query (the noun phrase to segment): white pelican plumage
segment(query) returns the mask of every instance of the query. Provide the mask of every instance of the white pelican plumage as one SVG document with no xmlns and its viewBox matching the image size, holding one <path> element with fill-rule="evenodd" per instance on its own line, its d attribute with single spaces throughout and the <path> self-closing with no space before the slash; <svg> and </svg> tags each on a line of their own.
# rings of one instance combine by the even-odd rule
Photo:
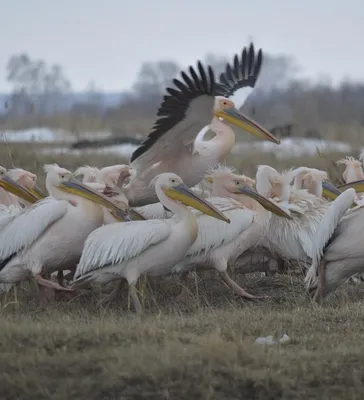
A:
<svg viewBox="0 0 364 400">
<path fill-rule="evenodd" d="M 61 290 L 69 290 L 56 283 L 43 277 L 42 275 L 50 275 L 52 272 L 74 268 L 81 255 L 84 243 L 88 235 L 103 223 L 103 212 L 100 205 L 106 206 L 118 211 L 122 216 L 123 212 L 116 207 L 105 198 L 89 189 L 73 178 L 71 172 L 55 164 L 44 166 L 47 173 L 46 186 L 51 198 L 48 198 L 9 218 L 0 231 L 0 282 L 7 283 L 14 283 L 24 280 L 33 275 L 40 286 Z"/>
<path fill-rule="evenodd" d="M 132 170 L 130 166 L 123 164 L 115 165 L 104 167 L 100 169 L 95 167 L 87 166 L 87 165 L 80 167 L 74 172 L 74 176 L 82 176 L 82 183 L 99 183 L 110 188 L 114 188 L 119 180 L 121 173 L 124 178 L 130 177 Z"/>
<path fill-rule="evenodd" d="M 265 195 L 272 196 L 278 204 L 292 216 L 292 220 L 283 219 L 273 215 L 269 224 L 269 228 L 264 236 L 262 236 L 259 244 L 274 255 L 284 259 L 295 261 L 307 265 L 311 262 L 312 246 L 312 239 L 322 217 L 328 209 L 329 205 L 326 201 L 304 190 L 298 190 L 291 186 L 290 184 L 298 170 L 291 170 L 285 173 L 280 174 L 272 168 L 267 166 L 259 166 L 256 177 L 256 186 L 259 193 Z M 324 182 L 325 191 L 333 191 L 337 197 L 337 189 L 328 182 Z"/>
<path fill-rule="evenodd" d="M 364 221 L 364 208 L 360 206 L 350 209 L 356 198 L 356 194 L 354 188 L 349 188 L 339 195 L 331 204 L 329 209 L 322 219 L 314 237 L 312 253 L 312 264 L 306 275 L 305 280 L 306 286 L 314 300 L 321 303 L 326 295 L 327 295 L 352 276 L 363 271 L 363 257 L 362 232 Z"/>
<path fill-rule="evenodd" d="M 142 310 L 136 291 L 135 285 L 141 274 L 156 275 L 163 275 L 169 272 L 172 267 L 185 256 L 186 252 L 196 239 L 198 232 L 196 217 L 185 205 L 189 205 L 210 216 L 220 219 L 225 222 L 230 222 L 222 213 L 205 200 L 194 194 L 175 173 L 165 173 L 155 177 L 155 188 L 159 201 L 175 214 L 175 218 L 164 220 L 151 220 L 112 224 L 103 226 L 92 233 L 86 241 L 83 253 L 77 268 L 72 288 L 93 282 L 106 284 L 114 280 L 126 279 L 129 285 L 131 295 L 135 309 L 139 314 Z"/>
<path fill-rule="evenodd" d="M 306 189 L 309 193 L 313 194 L 318 197 L 321 198 L 323 194 L 323 182 L 328 180 L 328 176 L 326 171 L 319 170 L 314 168 L 302 167 L 298 167 L 300 168 L 295 169 L 294 188 L 297 190 Z"/>
<path fill-rule="evenodd" d="M 129 179 L 132 173 L 132 168 L 124 164 L 116 165 L 106 167 L 99 169 L 95 167 L 87 166 L 83 166 L 79 168 L 74 172 L 74 176 L 83 176 L 82 181 L 84 184 L 100 193 L 106 195 L 112 203 L 116 204 L 117 206 L 125 211 L 129 209 L 129 203 L 127 198 L 122 191 L 115 192 L 115 186 L 121 186 Z M 104 224 L 110 224 L 118 221 L 113 212 L 106 208 L 104 208 Z M 131 211 L 130 212 L 132 219 L 143 219 L 137 212 Z"/>
<path fill-rule="evenodd" d="M 204 269 L 208 267 L 216 270 L 228 286 L 237 294 L 246 298 L 253 299 L 258 297 L 250 294 L 233 281 L 226 270 L 229 264 L 233 266 L 238 257 L 247 251 L 254 249 L 264 231 L 267 227 L 272 216 L 271 211 L 283 217 L 290 218 L 283 210 L 251 189 L 251 185 L 254 181 L 246 176 L 234 174 L 231 168 L 221 165 L 208 172 L 207 178 L 212 184 L 211 197 L 207 199 L 228 217 L 232 221 L 229 225 L 223 224 L 217 220 L 209 218 L 196 212 L 198 225 L 198 238 L 186 253 L 186 257 L 171 270 L 175 273 L 181 273 L 186 279 L 186 273 L 195 267 Z"/>
<path fill-rule="evenodd" d="M 189 74 L 182 72 L 182 80 L 173 79 L 175 88 L 167 88 L 167 92 L 157 114 L 159 118 L 156 122 L 152 131 L 147 138 L 133 154 L 130 162 L 134 172 L 129 184 L 123 186 L 131 207 L 142 206 L 158 201 L 152 188 L 147 189 L 151 180 L 160 173 L 171 172 L 181 176 L 187 186 L 192 187 L 200 182 L 208 168 L 223 160 L 230 152 L 235 142 L 235 133 L 227 123 L 231 124 L 256 136 L 280 144 L 279 140 L 266 130 L 237 110 L 234 104 L 228 97 L 232 96 L 235 91 L 244 87 L 254 87 L 261 68 L 263 55 L 261 49 L 256 55 L 252 43 L 248 50 L 244 47 L 240 61 L 237 55 L 233 61 L 233 66 L 227 64 L 226 72 L 220 75 L 220 83 L 216 83 L 212 68 L 208 66 L 207 71 L 199 61 L 197 71 L 193 67 L 189 67 Z M 208 125 L 215 134 L 213 139 L 206 141 L 197 139 L 199 132 Z"/>
</svg>

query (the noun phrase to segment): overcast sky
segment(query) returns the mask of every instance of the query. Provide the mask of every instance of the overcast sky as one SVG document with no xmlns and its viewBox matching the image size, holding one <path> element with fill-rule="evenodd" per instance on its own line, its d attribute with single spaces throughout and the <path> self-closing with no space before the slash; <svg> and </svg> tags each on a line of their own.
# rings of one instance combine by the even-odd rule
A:
<svg viewBox="0 0 364 400">
<path fill-rule="evenodd" d="M 75 90 L 83 90 L 92 79 L 104 91 L 119 91 L 131 87 L 142 62 L 147 60 L 174 59 L 184 66 L 194 62 L 209 52 L 232 55 L 248 43 L 249 37 L 253 37 L 255 45 L 272 54 L 284 53 L 294 56 L 302 67 L 305 75 L 314 78 L 321 74 L 330 75 L 336 82 L 344 78 L 364 80 L 364 4 L 362 0 L 248 0 L 102 0 L 64 0 L 57 2 L 49 0 L 0 0 L 1 20 L 0 49 L 0 91 L 8 91 L 9 87 L 5 80 L 5 66 L 10 55 L 26 51 L 31 57 L 62 65 Z"/>
</svg>

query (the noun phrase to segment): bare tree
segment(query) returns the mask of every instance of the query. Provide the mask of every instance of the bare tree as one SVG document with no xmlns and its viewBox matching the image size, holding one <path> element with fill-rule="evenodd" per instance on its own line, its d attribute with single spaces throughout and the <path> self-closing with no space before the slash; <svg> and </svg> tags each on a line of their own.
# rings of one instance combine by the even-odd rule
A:
<svg viewBox="0 0 364 400">
<path fill-rule="evenodd" d="M 166 87 L 171 85 L 172 80 L 176 77 L 180 70 L 180 68 L 176 62 L 166 60 L 168 61 L 150 62 L 143 63 L 139 72 L 137 80 L 133 87 L 133 91 L 137 98 L 144 98 L 149 97 L 153 100 L 157 98 L 159 99 L 164 93 Z"/>
<path fill-rule="evenodd" d="M 29 112 L 29 108 L 38 112 L 53 112 L 59 107 L 64 95 L 70 91 L 71 87 L 70 81 L 65 77 L 61 67 L 57 64 L 53 65 L 47 65 L 43 60 L 33 60 L 27 54 L 23 53 L 11 56 L 8 61 L 6 69 L 7 73 L 7 81 L 12 84 L 13 88 L 9 106 L 12 111 L 18 111 Z"/>
</svg>

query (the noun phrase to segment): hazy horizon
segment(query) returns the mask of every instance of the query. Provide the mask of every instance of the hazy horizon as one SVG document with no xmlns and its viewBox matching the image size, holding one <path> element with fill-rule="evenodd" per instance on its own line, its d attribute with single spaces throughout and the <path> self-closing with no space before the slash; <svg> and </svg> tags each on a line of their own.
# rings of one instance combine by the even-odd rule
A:
<svg viewBox="0 0 364 400">
<path fill-rule="evenodd" d="M 323 0 L 319 3 L 311 0 L 299 4 L 284 0 L 277 2 L 258 0 L 253 3 L 234 0 L 223 3 L 213 0 L 186 0 L 179 5 L 158 0 L 149 3 L 140 1 L 131 2 L 111 0 L 100 3 L 93 0 L 73 2 L 65 0 L 61 3 L 51 3 L 44 0 L 30 0 L 26 3 L 18 0 L 4 0 L 2 6 L 2 14 L 5 18 L 2 25 L 0 64 L 0 92 L 8 92 L 11 87 L 5 80 L 5 67 L 10 56 L 22 52 L 28 53 L 30 57 L 62 65 L 65 75 L 71 80 L 73 91 L 84 91 L 91 80 L 104 92 L 118 92 L 128 90 L 135 80 L 143 61 L 174 60 L 184 67 L 211 53 L 231 56 L 249 43 L 251 37 L 255 45 L 270 54 L 285 54 L 293 57 L 302 69 L 301 75 L 317 80 L 321 75 L 330 77 L 335 84 L 344 79 L 363 81 L 364 61 L 364 49 L 360 42 L 364 9 L 358 0 L 349 0 L 342 2 Z"/>
</svg>

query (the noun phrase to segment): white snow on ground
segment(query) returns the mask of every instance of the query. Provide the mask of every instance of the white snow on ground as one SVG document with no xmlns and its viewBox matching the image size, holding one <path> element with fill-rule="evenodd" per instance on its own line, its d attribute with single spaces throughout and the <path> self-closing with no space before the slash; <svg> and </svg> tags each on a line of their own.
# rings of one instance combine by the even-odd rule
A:
<svg viewBox="0 0 364 400">
<path fill-rule="evenodd" d="M 317 149 L 324 153 L 335 152 L 351 152 L 352 146 L 344 142 L 324 140 L 300 138 L 286 138 L 282 140 L 280 145 L 266 141 L 257 141 L 246 143 L 236 143 L 232 151 L 232 153 L 236 155 L 254 152 L 269 152 L 274 154 L 278 159 L 304 156 L 309 155 L 313 156 L 317 154 Z"/>
<path fill-rule="evenodd" d="M 138 146 L 130 144 L 117 145 L 100 148 L 80 149 L 68 149 L 69 144 L 75 142 L 80 139 L 100 139 L 112 136 L 111 132 L 100 132 L 92 133 L 84 132 L 77 137 L 72 133 L 60 130 L 53 130 L 45 128 L 35 128 L 22 131 L 6 131 L 0 132 L 0 142 L 38 142 L 42 143 L 51 142 L 56 142 L 60 143 L 60 147 L 44 148 L 39 151 L 48 154 L 61 154 L 65 153 L 69 154 L 96 153 L 114 153 L 119 154 L 124 157 L 129 157 Z M 317 154 L 317 149 L 324 153 L 331 152 L 342 152 L 347 153 L 352 151 L 352 146 L 343 142 L 313 139 L 297 138 L 284 138 L 279 146 L 271 142 L 261 140 L 247 143 L 239 142 L 234 146 L 232 153 L 236 155 L 242 155 L 248 153 L 270 152 L 280 159 L 311 155 L 313 156 Z M 358 150 L 363 152 L 364 148 Z"/>
<path fill-rule="evenodd" d="M 60 142 L 71 143 L 76 141 L 76 137 L 73 133 L 62 130 L 54 130 L 47 128 L 34 128 L 21 131 L 8 130 L 0 132 L 0 142 Z M 103 131 L 99 132 L 84 132 L 78 135 L 78 139 L 102 139 L 112 136 L 111 132 L 107 131 Z"/>
</svg>

